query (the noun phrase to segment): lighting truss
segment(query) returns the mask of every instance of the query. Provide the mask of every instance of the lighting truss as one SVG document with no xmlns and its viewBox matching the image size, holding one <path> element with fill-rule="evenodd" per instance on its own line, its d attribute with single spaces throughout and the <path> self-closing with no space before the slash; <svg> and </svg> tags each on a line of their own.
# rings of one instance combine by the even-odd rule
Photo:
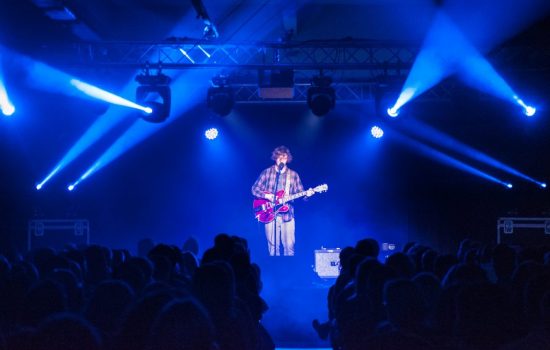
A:
<svg viewBox="0 0 550 350">
<path fill-rule="evenodd" d="M 331 86 L 335 89 L 336 100 L 340 103 L 362 103 L 374 100 L 380 85 L 379 83 L 367 83 L 345 82 L 343 83 L 336 83 Z M 266 102 L 260 96 L 258 84 L 248 83 L 246 84 L 231 84 L 234 91 L 234 98 L 236 103 L 245 104 L 252 104 Z M 453 83 L 443 83 L 431 89 L 417 99 L 423 101 L 438 101 L 451 100 L 455 88 Z M 307 83 L 299 83 L 294 85 L 294 96 L 292 99 L 276 100 L 268 100 L 271 102 L 297 103 L 303 103 L 307 101 L 307 91 L 311 85 Z"/>
<path fill-rule="evenodd" d="M 352 40 L 346 41 L 316 41 L 281 43 L 266 42 L 250 43 L 219 43 L 209 41 L 176 39 L 159 42 L 110 42 L 76 43 L 53 45 L 43 45 L 37 50 L 39 55 L 54 56 L 67 64 L 91 66 L 95 65 L 104 66 L 140 68 L 148 64 L 152 68 L 159 64 L 165 69 L 214 68 L 264 69 L 277 69 L 286 68 L 298 70 L 374 70 L 389 75 L 400 75 L 408 72 L 420 49 L 419 45 L 413 43 L 393 41 Z M 528 70 L 546 70 L 550 68 L 550 47 L 504 46 L 491 51 L 488 57 L 495 65 Z"/>
<path fill-rule="evenodd" d="M 218 44 L 210 42 L 183 40 L 175 40 L 155 43 L 124 42 L 90 43 L 78 43 L 59 47 L 47 46 L 44 50 L 58 53 L 63 52 L 62 56 L 65 64 L 80 65 L 93 65 L 138 68 L 148 64 L 153 69 L 157 63 L 164 69 L 219 68 L 259 69 L 280 69 L 285 67 L 301 70 L 377 70 L 386 74 L 401 74 L 410 68 L 419 49 L 411 44 L 395 42 L 355 41 L 305 42 L 293 44 L 271 43 L 266 42 L 250 44 L 246 43 L 234 43 Z"/>
</svg>

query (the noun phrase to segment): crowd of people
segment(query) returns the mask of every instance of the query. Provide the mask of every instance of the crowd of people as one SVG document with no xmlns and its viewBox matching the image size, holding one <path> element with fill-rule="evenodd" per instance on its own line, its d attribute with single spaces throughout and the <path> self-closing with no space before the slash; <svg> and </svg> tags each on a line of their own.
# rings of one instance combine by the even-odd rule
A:
<svg viewBox="0 0 550 350">
<path fill-rule="evenodd" d="M 379 246 L 374 239 L 365 239 L 357 242 L 356 246 L 343 249 L 340 254 L 341 273 L 328 295 L 328 322 L 313 321 L 313 325 L 322 339 L 330 339 L 333 348 L 346 350 L 371 349 L 550 349 L 550 247 L 526 248 L 514 247 L 504 244 L 490 246 L 468 239 L 461 242 L 456 254 L 441 254 L 427 246 L 413 243 L 407 244 L 402 251 L 391 255 L 382 263 L 378 260 Z"/>
<path fill-rule="evenodd" d="M 149 240 L 141 241 L 137 257 L 124 250 L 112 250 L 104 246 L 71 247 L 58 251 L 43 248 L 32 251 L 25 257 L 0 258 L 0 324 L 3 341 L 0 348 L 11 349 L 87 350 L 112 349 L 124 350 L 157 349 L 222 350 L 274 349 L 274 344 L 269 334 L 259 321 L 268 306 L 260 296 L 260 268 L 251 262 L 246 240 L 220 233 L 215 239 L 214 246 L 208 249 L 197 260 L 198 246 L 195 240 L 188 240 L 182 248 L 163 244 L 155 245 Z"/>
<path fill-rule="evenodd" d="M 81 247 L 69 246 L 61 250 L 43 248 L 34 250 L 25 255 L 0 256 L 0 349 L 98 350 L 102 349 L 133 350 L 167 349 L 220 350 L 275 349 L 275 342 L 260 321 L 268 306 L 261 296 L 262 283 L 260 267 L 251 261 L 247 241 L 241 237 L 219 234 L 214 238 L 214 245 L 199 255 L 197 242 L 191 238 L 181 247 L 142 241 L 136 254 L 96 245 Z M 328 292 L 328 316 L 326 320 L 312 320 L 315 331 L 335 349 L 550 349 L 550 250 L 544 247 L 523 249 L 502 244 L 492 246 L 465 239 L 454 254 L 442 254 L 425 245 L 409 243 L 400 251 L 380 262 L 378 241 L 363 238 L 355 246 L 342 249 L 340 255 L 341 272 Z"/>
</svg>

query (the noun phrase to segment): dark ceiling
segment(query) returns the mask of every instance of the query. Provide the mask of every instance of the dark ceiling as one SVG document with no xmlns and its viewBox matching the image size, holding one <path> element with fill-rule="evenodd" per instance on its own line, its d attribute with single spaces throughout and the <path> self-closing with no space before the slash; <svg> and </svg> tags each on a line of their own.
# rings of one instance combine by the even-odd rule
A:
<svg viewBox="0 0 550 350">
<path fill-rule="evenodd" d="M 222 41 L 274 41 L 285 36 L 285 32 L 293 30 L 295 40 L 354 38 L 384 40 L 407 40 L 419 42 L 426 33 L 436 8 L 434 0 L 371 0 L 367 1 L 351 0 L 303 0 L 281 1 L 259 0 L 204 0 L 203 3 L 212 21 L 217 27 Z M 176 0 L 2 0 L 2 10 L 0 16 L 0 28 L 3 42 L 12 45 L 23 42 L 28 43 L 67 40 L 137 40 L 141 41 L 162 40 L 170 36 L 200 38 L 204 27 L 190 1 Z M 444 6 L 464 28 L 486 20 L 487 28 L 480 28 L 495 38 L 495 43 L 500 43 L 523 32 L 522 40 L 527 40 L 531 43 L 549 43 L 548 3 L 541 0 L 531 0 L 526 2 L 512 1 L 447 1 Z M 62 21 L 50 19 L 47 14 L 48 10 L 66 7 L 77 17 L 71 21 Z M 494 20 L 500 20 L 499 26 L 492 25 Z"/>
</svg>

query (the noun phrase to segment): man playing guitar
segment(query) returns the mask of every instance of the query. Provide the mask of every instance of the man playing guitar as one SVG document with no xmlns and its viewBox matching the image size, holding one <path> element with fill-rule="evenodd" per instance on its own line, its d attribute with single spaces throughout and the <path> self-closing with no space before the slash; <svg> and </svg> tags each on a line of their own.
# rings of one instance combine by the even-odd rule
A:
<svg viewBox="0 0 550 350">
<path fill-rule="evenodd" d="M 291 204 L 286 202 L 286 196 L 290 196 L 301 193 L 308 198 L 316 192 L 312 189 L 305 191 L 298 173 L 288 167 L 287 164 L 292 161 L 292 156 L 289 149 L 284 146 L 279 146 L 273 150 L 271 159 L 275 161 L 275 164 L 264 170 L 262 172 L 252 187 L 252 194 L 258 199 L 253 203 L 257 212 L 256 216 L 259 221 L 265 223 L 265 232 L 270 256 L 280 256 L 280 246 L 282 243 L 283 249 L 284 256 L 293 256 L 295 243 L 295 230 L 294 209 Z"/>
</svg>

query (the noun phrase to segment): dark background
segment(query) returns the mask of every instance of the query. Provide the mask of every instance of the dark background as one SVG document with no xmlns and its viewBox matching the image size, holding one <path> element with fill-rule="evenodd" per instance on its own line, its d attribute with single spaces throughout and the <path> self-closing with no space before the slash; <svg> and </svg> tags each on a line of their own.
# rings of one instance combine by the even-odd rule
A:
<svg viewBox="0 0 550 350">
<path fill-rule="evenodd" d="M 0 118 L 0 223 L 2 248 L 24 249 L 28 219 L 86 218 L 91 222 L 92 242 L 133 249 L 139 239 L 146 237 L 180 245 L 190 234 L 198 238 L 204 249 L 220 231 L 244 236 L 261 251 L 265 243 L 262 231 L 252 216 L 250 188 L 261 170 L 271 165 L 270 154 L 275 146 L 287 145 L 295 156 L 291 167 L 298 171 L 306 188 L 327 182 L 330 191 L 296 205 L 298 252 L 307 256 L 320 247 L 344 247 L 365 236 L 400 245 L 412 240 L 428 244 L 443 251 L 451 251 L 462 238 L 471 237 L 488 243 L 496 241 L 496 218 L 503 216 L 550 216 L 549 190 L 470 160 L 465 161 L 515 185 L 512 190 L 426 157 L 394 135 L 413 135 L 408 120 L 418 120 L 538 180 L 548 182 L 550 170 L 548 159 L 550 122 L 546 99 L 550 94 L 549 71 L 525 69 L 531 50 L 508 65 L 495 67 L 515 89 L 538 107 L 537 116 L 527 119 L 515 105 L 466 89 L 444 101 L 413 101 L 398 119 L 386 122 L 386 136 L 378 142 L 369 137 L 370 122 L 381 117 L 372 100 L 361 104 L 336 103 L 336 109 L 324 118 L 314 117 L 305 104 L 267 103 L 236 106 L 226 119 L 219 118 L 206 108 L 204 83 L 198 89 L 193 108 L 183 113 L 173 111 L 168 125 L 131 149 L 69 193 L 66 189 L 138 116 L 129 117 L 37 192 L 35 187 L 106 108 L 105 105 L 30 87 L 16 62 L 4 62 L 5 78 L 18 112 L 11 118 Z M 217 3 L 205 1 L 224 40 L 278 40 L 286 29 L 283 17 L 293 12 L 297 23 L 296 40 L 352 38 L 400 39 L 420 43 L 428 27 L 438 1 L 347 1 L 249 2 L 227 1 Z M 175 0 L 153 1 L 66 1 L 99 40 L 159 40 L 174 32 L 179 36 L 200 37 L 202 27 L 189 3 Z M 32 1 L 3 0 L 0 24 L 3 47 L 40 59 L 40 55 L 49 49 L 41 44 L 83 39 L 73 24 L 50 21 Z M 514 3 L 509 2 L 490 18 L 504 20 L 503 12 L 516 19 L 490 28 L 502 28 L 491 44 L 549 48 L 547 5 L 534 0 L 514 12 L 506 10 Z M 76 71 L 58 64 L 56 68 L 118 92 L 136 72 L 114 69 Z M 467 3 L 448 2 L 452 14 L 459 19 L 461 14 L 471 14 Z M 211 143 L 202 136 L 207 125 L 219 127 L 221 136 Z M 172 90 L 174 100 L 189 98 L 189 91 Z M 478 28 L 481 37 L 494 33 Z"/>
</svg>

